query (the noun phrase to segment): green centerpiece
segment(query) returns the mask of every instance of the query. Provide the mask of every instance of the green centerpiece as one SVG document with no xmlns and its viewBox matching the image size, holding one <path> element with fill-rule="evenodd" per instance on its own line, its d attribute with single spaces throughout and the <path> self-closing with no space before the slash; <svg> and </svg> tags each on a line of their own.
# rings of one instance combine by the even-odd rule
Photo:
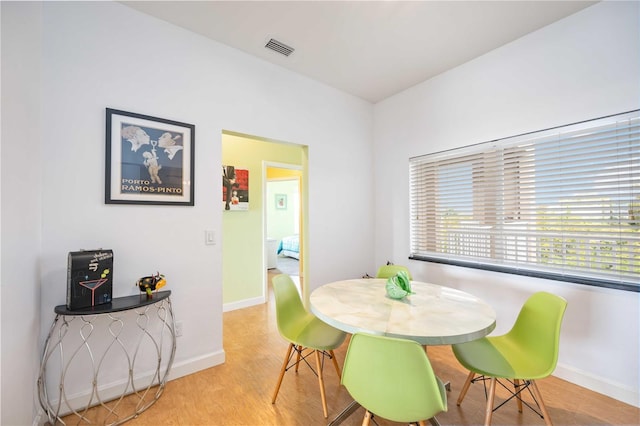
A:
<svg viewBox="0 0 640 426">
<path fill-rule="evenodd" d="M 395 275 L 387 280 L 385 287 L 387 295 L 391 298 L 396 299 L 401 299 L 409 295 L 414 294 L 411 289 L 411 282 L 408 273 L 404 271 L 400 271 Z"/>
</svg>

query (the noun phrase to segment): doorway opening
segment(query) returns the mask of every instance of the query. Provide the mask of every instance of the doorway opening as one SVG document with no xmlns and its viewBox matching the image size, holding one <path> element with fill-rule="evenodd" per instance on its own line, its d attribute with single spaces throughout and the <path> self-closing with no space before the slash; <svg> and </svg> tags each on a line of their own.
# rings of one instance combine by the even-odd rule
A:
<svg viewBox="0 0 640 426">
<path fill-rule="evenodd" d="M 301 225 L 302 220 L 301 197 L 301 184 L 302 170 L 300 166 L 267 163 L 265 173 L 265 223 L 266 241 L 265 250 L 266 268 L 270 276 L 280 273 L 290 275 L 301 291 L 302 262 Z"/>
<path fill-rule="evenodd" d="M 266 303 L 270 295 L 267 262 L 267 257 L 266 203 L 275 203 L 274 198 L 266 199 L 267 177 L 267 166 L 289 173 L 290 180 L 294 171 L 300 175 L 300 197 L 299 231 L 301 248 L 306 242 L 306 228 L 307 180 L 308 154 L 306 146 L 283 142 L 227 131 L 223 131 L 222 142 L 222 164 L 234 166 L 235 170 L 247 170 L 249 198 L 245 210 L 234 209 L 233 204 L 228 211 L 225 207 L 225 201 L 221 202 L 222 216 L 222 230 L 221 234 L 222 252 L 223 310 L 228 311 Z M 299 276 L 304 278 L 307 248 L 300 251 L 300 261 Z M 286 204 L 284 197 L 280 198 L 282 207 L 287 206 L 290 210 L 296 197 L 287 195 Z"/>
</svg>

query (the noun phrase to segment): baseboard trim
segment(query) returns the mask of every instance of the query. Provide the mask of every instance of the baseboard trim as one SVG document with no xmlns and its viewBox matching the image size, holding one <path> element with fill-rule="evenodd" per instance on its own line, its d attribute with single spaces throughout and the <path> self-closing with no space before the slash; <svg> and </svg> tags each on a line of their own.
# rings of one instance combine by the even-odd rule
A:
<svg viewBox="0 0 640 426">
<path fill-rule="evenodd" d="M 633 406 L 640 408 L 640 396 L 638 389 L 634 389 L 630 387 L 576 368 L 565 364 L 558 363 L 553 375 L 557 377 L 596 392 Z"/>
<path fill-rule="evenodd" d="M 167 380 L 169 381 L 173 380 L 225 363 L 225 353 L 223 349 L 206 355 L 186 360 L 173 364 Z M 123 383 L 119 382 L 100 388 L 100 397 L 105 401 L 119 397 L 122 391 Z M 72 396 L 68 399 L 68 406 L 76 410 L 83 408 L 90 395 L 90 391 L 82 393 L 79 393 Z M 49 420 L 47 416 L 40 406 L 33 423 L 35 425 L 40 425 Z M 134 378 L 135 382 L 148 383 L 151 379 L 152 374 L 143 374 L 142 377 Z M 70 410 L 65 410 L 59 415 L 64 416 L 72 412 Z M 51 405 L 55 407 L 59 401 L 51 401 Z"/>
<path fill-rule="evenodd" d="M 169 381 L 177 379 L 224 363 L 226 359 L 224 349 L 216 352 L 203 356 L 183 361 L 179 363 L 174 363 L 168 377 Z"/>
<path fill-rule="evenodd" d="M 266 302 L 266 298 L 263 296 L 254 298 L 247 299 L 236 302 L 228 303 L 223 305 L 223 312 L 227 312 L 254 306 L 262 304 Z"/>
</svg>

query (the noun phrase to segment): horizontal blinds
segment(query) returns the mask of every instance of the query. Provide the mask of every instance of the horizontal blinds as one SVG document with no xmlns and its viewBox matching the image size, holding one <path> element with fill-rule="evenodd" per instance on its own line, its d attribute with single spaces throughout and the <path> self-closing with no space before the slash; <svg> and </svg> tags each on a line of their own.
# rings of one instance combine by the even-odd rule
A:
<svg viewBox="0 0 640 426">
<path fill-rule="evenodd" d="M 640 114 L 635 111 L 619 115 L 410 159 L 410 231 L 412 256 L 419 256 L 586 277 L 636 284 L 640 281 Z"/>
</svg>

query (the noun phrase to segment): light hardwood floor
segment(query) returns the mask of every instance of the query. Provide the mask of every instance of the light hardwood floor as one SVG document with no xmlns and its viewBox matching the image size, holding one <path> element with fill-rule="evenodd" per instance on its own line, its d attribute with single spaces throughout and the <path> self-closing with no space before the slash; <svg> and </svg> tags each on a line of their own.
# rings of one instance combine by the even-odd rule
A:
<svg viewBox="0 0 640 426">
<path fill-rule="evenodd" d="M 160 400 L 136 419 L 131 420 L 127 425 L 277 425 L 288 426 L 325 425 L 352 400 L 345 388 L 340 386 L 333 367 L 327 363 L 325 369 L 325 384 L 330 419 L 323 417 L 317 378 L 305 366 L 297 374 L 292 370 L 285 375 L 276 404 L 271 404 L 271 398 L 288 344 L 278 334 L 275 321 L 273 299 L 267 304 L 225 313 L 223 321 L 224 332 L 223 341 L 226 357 L 224 364 L 169 382 Z M 640 409 L 609 398 L 553 377 L 538 382 L 554 425 L 640 425 Z M 472 385 L 461 407 L 456 406 L 456 400 L 467 373 L 456 361 L 449 347 L 429 347 L 428 354 L 438 376 L 451 382 L 448 411 L 437 416 L 442 425 L 481 425 L 484 417 L 484 392 L 481 384 Z M 493 414 L 493 425 L 543 425 L 545 421 L 526 408 L 522 414 L 517 412 L 516 403 L 511 401 Z M 360 408 L 342 424 L 346 426 L 360 425 L 365 412 Z M 336 353 L 341 365 L 348 343 L 348 339 Z M 397 424 L 377 417 L 376 422 L 381 426 Z M 496 401 L 503 393 L 498 392 Z"/>
</svg>

